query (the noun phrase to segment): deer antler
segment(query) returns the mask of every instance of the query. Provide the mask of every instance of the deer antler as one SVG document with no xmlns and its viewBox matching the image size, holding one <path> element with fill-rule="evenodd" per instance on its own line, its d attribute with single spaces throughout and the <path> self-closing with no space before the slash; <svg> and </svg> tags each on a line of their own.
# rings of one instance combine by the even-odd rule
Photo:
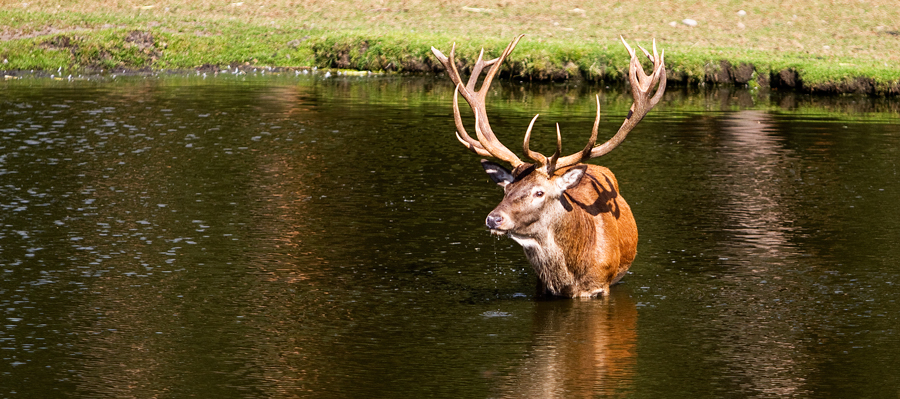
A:
<svg viewBox="0 0 900 399">
<path fill-rule="evenodd" d="M 597 113 L 591 137 L 586 147 L 580 152 L 561 158 L 551 169 L 560 168 L 578 163 L 607 154 L 619 145 L 627 135 L 658 102 L 662 97 L 666 87 L 667 77 L 664 62 L 664 49 L 661 54 L 657 52 L 655 40 L 653 42 L 653 52 L 652 56 L 644 47 L 638 46 L 654 65 L 650 76 L 645 73 L 635 52 L 621 36 L 620 38 L 630 55 L 629 80 L 632 90 L 634 101 L 625 120 L 615 135 L 606 142 L 601 145 L 594 147 L 600 118 L 600 111 L 599 96 L 597 100 Z M 659 87 L 651 98 L 650 91 L 655 86 Z"/>
<path fill-rule="evenodd" d="M 632 89 L 634 101 L 625 120 L 617 132 L 615 136 L 602 145 L 592 149 L 590 158 L 598 157 L 606 154 L 618 146 L 627 135 L 660 100 L 665 92 L 667 77 L 664 62 L 664 49 L 661 54 L 657 52 L 655 40 L 653 42 L 653 56 L 644 47 L 638 46 L 654 65 L 652 74 L 648 76 L 644 71 L 633 49 L 620 37 L 631 56 L 629 71 L 629 79 Z M 651 98 L 650 91 L 658 82 L 658 88 Z"/>
<path fill-rule="evenodd" d="M 519 35 L 508 45 L 500 57 L 487 61 L 483 60 L 484 51 L 482 50 L 473 68 L 472 73 L 466 85 L 463 86 L 461 77 L 457 69 L 455 61 L 455 44 L 452 46 L 449 57 L 444 56 L 440 51 L 433 47 L 431 49 L 440 62 L 444 65 L 450 78 L 456 85 L 453 104 L 454 118 L 457 129 L 457 139 L 473 152 L 483 156 L 492 156 L 507 162 L 516 167 L 524 163 L 519 158 L 496 138 L 490 126 L 485 107 L 485 101 L 489 88 L 503 61 L 513 50 L 518 42 L 524 35 Z M 470 106 L 475 115 L 476 126 L 475 130 L 478 141 L 471 138 L 464 127 L 458 107 L 458 93 L 461 93 Z M 485 77 L 479 90 L 475 91 L 475 85 L 485 66 L 491 66 Z"/>
</svg>

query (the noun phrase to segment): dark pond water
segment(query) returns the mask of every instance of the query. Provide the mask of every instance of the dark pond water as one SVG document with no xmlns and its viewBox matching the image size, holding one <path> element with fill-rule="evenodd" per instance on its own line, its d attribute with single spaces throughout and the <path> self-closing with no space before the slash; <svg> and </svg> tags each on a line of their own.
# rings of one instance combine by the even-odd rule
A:
<svg viewBox="0 0 900 399">
<path fill-rule="evenodd" d="M 616 151 L 596 162 L 612 168 L 635 214 L 640 232 L 639 254 L 630 272 L 607 300 L 540 300 L 534 296 L 535 277 L 516 243 L 488 235 L 483 219 L 502 194 L 482 173 L 477 158 L 453 139 L 450 84 L 441 78 L 319 78 L 259 75 L 234 77 L 109 78 L 99 81 L 15 80 L 0 85 L 0 397 L 626 397 L 655 398 L 786 397 L 899 397 L 900 393 L 900 135 L 896 103 L 846 99 L 832 101 L 728 91 L 687 94 L 673 90 Z M 613 134 L 631 101 L 617 89 L 507 84 L 489 100 L 493 126 L 510 148 L 517 149 L 532 114 L 542 112 L 536 147 L 550 152 L 553 122 L 561 122 L 567 150 L 574 153 L 589 135 L 594 93 L 602 93 L 604 135 Z"/>
</svg>

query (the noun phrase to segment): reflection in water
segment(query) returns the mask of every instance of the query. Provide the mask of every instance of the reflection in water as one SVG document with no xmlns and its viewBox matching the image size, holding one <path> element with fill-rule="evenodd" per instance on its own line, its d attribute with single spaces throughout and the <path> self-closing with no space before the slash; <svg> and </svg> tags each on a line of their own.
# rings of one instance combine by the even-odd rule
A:
<svg viewBox="0 0 900 399">
<path fill-rule="evenodd" d="M 556 300 L 540 302 L 534 307 L 532 341 L 521 362 L 510 375 L 503 378 L 498 397 L 582 398 L 605 397 L 633 393 L 635 380 L 637 333 L 637 310 L 635 304 L 625 289 L 613 289 L 607 299 L 594 299 Z"/>
<path fill-rule="evenodd" d="M 635 266 L 606 301 L 537 301 L 530 297 L 535 279 L 517 244 L 492 238 L 481 223 L 500 197 L 468 152 L 458 150 L 446 101 L 453 87 L 428 79 L 317 80 L 277 77 L 239 77 L 204 80 L 183 77 L 106 82 L 12 81 L 0 86 L 0 348 L 0 396 L 60 397 L 187 396 L 261 397 L 556 396 L 720 397 L 891 396 L 900 386 L 892 367 L 900 353 L 897 343 L 900 216 L 900 130 L 896 123 L 731 108 L 753 103 L 743 96 L 717 92 L 709 99 L 672 91 L 664 108 L 650 116 L 604 164 L 614 170 L 633 206 L 642 237 Z M 492 102 L 501 134 L 518 135 L 535 112 L 550 113 L 570 132 L 591 131 L 594 88 L 502 84 Z M 602 88 L 606 131 L 615 131 L 616 114 L 627 113 L 627 93 Z M 894 104 L 869 104 L 873 108 L 896 109 Z M 552 136 L 534 144 L 553 146 Z M 708 106 L 726 111 L 697 112 Z M 799 98 L 790 107 L 808 107 Z"/>
<path fill-rule="evenodd" d="M 795 234 L 791 209 L 795 204 L 785 202 L 785 196 L 790 195 L 796 180 L 789 171 L 789 167 L 797 163 L 790 151 L 784 149 L 780 139 L 774 135 L 775 129 L 768 115 L 758 111 L 742 111 L 725 115 L 721 121 L 720 141 L 722 148 L 718 162 L 722 163 L 715 169 L 729 172 L 726 176 L 718 176 L 715 183 L 720 189 L 719 193 L 726 200 L 715 211 L 727 218 L 725 231 L 734 235 L 734 239 L 724 242 L 726 245 L 749 246 L 761 255 L 783 260 L 785 247 L 793 247 L 787 238 Z M 739 248 L 738 252 L 746 252 L 748 248 Z"/>
<path fill-rule="evenodd" d="M 724 170 L 730 173 L 713 177 L 713 183 L 722 202 L 711 212 L 721 218 L 722 230 L 729 237 L 718 242 L 723 263 L 733 268 L 724 272 L 735 279 L 780 278 L 788 259 L 802 255 L 803 249 L 790 241 L 798 234 L 794 222 L 797 218 L 792 212 L 798 205 L 792 197 L 797 179 L 790 171 L 798 162 L 790 150 L 785 149 L 770 116 L 759 111 L 742 111 L 725 115 L 720 122 L 720 151 L 712 170 Z M 774 324 L 767 318 L 763 320 L 735 316 L 761 312 L 754 300 L 746 302 L 744 297 L 735 297 L 719 319 L 725 322 L 721 338 L 724 342 L 749 341 L 744 345 L 728 347 L 718 355 L 724 357 L 732 374 L 742 376 L 740 391 L 785 397 L 811 394 L 803 386 L 806 379 L 803 355 L 792 342 L 793 338 L 784 334 L 790 331 L 790 326 Z M 770 298 L 780 295 L 771 289 L 778 286 L 762 284 L 755 291 L 753 297 Z"/>
</svg>

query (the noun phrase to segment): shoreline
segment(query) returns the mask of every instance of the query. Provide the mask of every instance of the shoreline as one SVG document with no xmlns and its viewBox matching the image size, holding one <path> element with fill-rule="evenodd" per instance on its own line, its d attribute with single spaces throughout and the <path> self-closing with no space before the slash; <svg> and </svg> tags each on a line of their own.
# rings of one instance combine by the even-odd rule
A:
<svg viewBox="0 0 900 399">
<path fill-rule="evenodd" d="M 709 68 L 706 75 L 697 77 L 680 70 L 673 70 L 668 66 L 668 87 L 682 89 L 708 89 L 725 88 L 759 90 L 820 96 L 860 96 L 893 98 L 900 95 L 900 81 L 880 83 L 876 79 L 864 76 L 817 83 L 810 85 L 804 83 L 798 70 L 790 68 L 779 71 L 759 74 L 753 65 L 745 64 L 735 67 L 728 60 L 721 60 L 718 68 Z M 191 68 L 158 68 L 147 67 L 137 68 L 122 66 L 107 69 L 92 67 L 83 68 L 59 67 L 56 71 L 36 68 L 7 70 L 0 68 L 0 75 L 5 80 L 25 78 L 41 78 L 62 79 L 76 77 L 83 79 L 113 75 L 126 76 L 178 75 L 233 73 L 237 71 L 245 73 L 315 73 L 354 76 L 381 75 L 443 75 L 444 71 L 427 62 L 420 62 L 418 67 L 405 67 L 401 70 L 379 71 L 341 67 L 333 63 L 328 66 L 286 66 L 251 64 L 244 62 L 232 62 L 224 65 L 206 64 Z M 498 78 L 541 83 L 560 83 L 565 82 L 593 84 L 622 85 L 627 84 L 627 76 L 621 75 L 614 78 L 604 77 L 591 79 L 571 70 L 566 73 L 554 73 L 555 67 L 530 73 L 521 69 L 506 69 L 501 71 Z"/>
<path fill-rule="evenodd" d="M 309 65 L 282 65 L 274 63 L 234 60 L 188 67 L 181 66 L 167 67 L 161 60 L 165 57 L 179 57 L 169 50 L 167 44 L 154 38 L 154 31 L 131 30 L 122 35 L 119 50 L 137 49 L 143 56 L 136 59 L 115 52 L 116 48 L 94 51 L 92 55 L 77 54 L 82 44 L 92 42 L 90 31 L 81 31 L 78 37 L 57 33 L 46 36 L 37 35 L 15 40 L 34 40 L 38 51 L 72 53 L 69 63 L 52 68 L 42 68 L 41 63 L 30 68 L 3 69 L 9 63 L 7 54 L 0 65 L 0 74 L 7 79 L 22 75 L 47 76 L 63 74 L 68 75 L 171 73 L 195 72 L 210 73 L 238 69 L 300 70 L 327 69 L 368 73 L 443 73 L 443 67 L 427 53 L 409 51 L 409 43 L 392 43 L 382 37 L 368 39 L 363 35 L 341 42 L 330 43 L 333 39 L 315 40 L 307 45 Z M 674 87 L 729 87 L 786 91 L 816 95 L 858 95 L 891 97 L 900 95 L 900 80 L 890 81 L 880 80 L 873 76 L 844 76 L 811 83 L 805 82 L 803 70 L 794 66 L 773 71 L 770 66 L 760 67 L 748 62 L 723 59 L 707 63 L 699 73 L 667 60 L 668 84 Z M 560 57 L 547 56 L 545 62 L 535 63 L 522 62 L 531 55 L 514 53 L 500 73 L 501 77 L 538 82 L 561 82 L 566 81 L 613 84 L 624 84 L 627 80 L 623 68 L 612 67 L 613 61 L 600 56 L 584 58 L 582 64 L 591 63 L 588 69 L 569 60 L 564 64 L 547 60 Z M 389 48 L 396 56 L 388 57 L 379 54 L 374 57 L 366 57 L 367 50 L 372 42 L 380 42 L 380 53 Z M 459 59 L 464 62 L 475 55 L 461 53 Z M 287 46 L 297 45 L 288 41 Z M 597 63 L 604 64 L 597 70 Z"/>
<path fill-rule="evenodd" d="M 399 8 L 381 1 L 360 0 L 352 8 L 340 2 L 253 2 L 214 3 L 178 0 L 156 5 L 139 5 L 101 0 L 95 3 L 61 4 L 45 0 L 11 4 L 0 12 L 0 74 L 14 76 L 40 70 L 48 74 L 153 73 L 188 70 L 207 73 L 236 68 L 336 69 L 380 73 L 442 73 L 443 68 L 430 52 L 432 46 L 447 52 L 455 41 L 460 65 L 471 63 L 483 47 L 487 57 L 496 56 L 516 34 L 527 34 L 501 69 L 500 77 L 539 82 L 580 82 L 614 84 L 625 83 L 628 58 L 618 38 L 623 37 L 631 44 L 649 46 L 653 39 L 665 53 L 669 82 L 673 87 L 731 87 L 822 95 L 900 96 L 900 54 L 890 50 L 900 46 L 900 9 L 890 1 L 814 6 L 795 5 L 786 13 L 782 3 L 766 0 L 741 8 L 703 0 L 695 4 L 672 3 L 662 8 L 621 8 L 602 3 L 574 5 L 550 0 L 537 0 L 528 3 L 502 2 L 491 8 L 466 7 L 428 0 L 404 1 Z"/>
</svg>

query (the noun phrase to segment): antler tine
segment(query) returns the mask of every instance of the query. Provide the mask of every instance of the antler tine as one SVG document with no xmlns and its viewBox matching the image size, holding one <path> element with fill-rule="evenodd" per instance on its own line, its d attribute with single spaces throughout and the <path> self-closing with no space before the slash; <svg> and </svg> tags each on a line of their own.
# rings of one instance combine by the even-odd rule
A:
<svg viewBox="0 0 900 399">
<path fill-rule="evenodd" d="M 547 165 L 547 158 L 542 154 L 538 152 L 530 150 L 530 139 L 533 126 L 539 116 L 539 113 L 533 117 L 526 131 L 524 138 L 523 144 L 523 148 L 526 154 L 529 158 L 533 160 L 540 165 Z"/>
<path fill-rule="evenodd" d="M 445 67 L 445 69 L 454 84 L 459 84 L 461 81 L 460 76 L 456 67 L 455 62 L 455 51 L 456 43 L 453 43 L 451 49 L 449 58 L 446 56 L 439 50 L 432 46 L 431 49 L 434 54 L 438 59 Z"/>
<path fill-rule="evenodd" d="M 654 60 L 654 58 L 646 49 L 639 45 L 636 46 L 645 54 L 645 55 L 652 63 Z M 655 44 L 655 39 L 654 42 Z"/>
<path fill-rule="evenodd" d="M 595 95 L 596 107 L 597 110 L 595 120 L 592 129 L 592 134 L 587 144 L 582 152 L 582 157 L 589 157 L 591 150 L 596 142 L 600 120 L 601 114 L 600 106 L 599 95 Z"/>
<path fill-rule="evenodd" d="M 537 163 L 537 169 L 542 171 L 548 175 L 552 175 L 556 168 L 557 162 L 560 156 L 561 150 L 561 134 L 559 124 L 556 124 L 557 142 L 556 149 L 550 158 L 549 158 L 538 152 L 530 150 L 530 139 L 533 126 L 539 115 L 538 113 L 530 122 L 525 135 L 523 143 L 523 148 L 527 156 Z"/>
<path fill-rule="evenodd" d="M 483 60 L 484 49 L 482 48 L 477 59 L 470 76 L 466 86 L 466 89 L 471 92 L 475 91 L 474 87 L 478 79 L 482 72 L 484 67 L 489 64 Z"/>
<path fill-rule="evenodd" d="M 556 124 L 557 142 L 555 151 L 550 158 L 549 158 L 538 152 L 530 150 L 530 139 L 533 126 L 539 115 L 538 113 L 531 121 L 526 131 L 523 143 L 523 148 L 527 156 L 537 163 L 537 169 L 542 171 L 548 175 L 552 175 L 557 168 L 557 162 L 559 159 L 561 151 L 561 134 L 559 124 Z M 563 166 L 568 166 L 568 164 L 564 164 Z"/>
<path fill-rule="evenodd" d="M 555 151 L 551 156 L 547 162 L 545 168 L 548 175 L 552 175 L 557 167 L 557 162 L 560 156 L 561 152 L 561 134 L 559 125 L 557 122 L 556 127 L 557 139 L 557 143 Z"/>
<path fill-rule="evenodd" d="M 620 39 L 626 48 L 629 53 L 631 58 L 633 59 L 635 55 L 635 52 L 631 46 L 626 42 L 622 36 L 620 36 Z"/>
<path fill-rule="evenodd" d="M 654 60 L 654 65 L 655 69 L 653 74 L 659 77 L 659 88 L 651 99 L 649 108 L 653 108 L 661 99 L 663 95 L 665 90 L 666 80 L 666 73 L 664 65 L 664 49 L 657 58 L 659 61 L 658 67 Z M 654 54 L 655 52 L 655 41 L 654 43 Z"/>
<path fill-rule="evenodd" d="M 487 91 L 486 89 L 491 85 L 493 79 L 499 70 L 502 63 L 514 49 L 524 34 L 522 34 L 513 39 L 504 50 L 499 58 L 489 61 L 492 65 L 491 69 L 489 70 L 482 83 L 481 89 L 479 91 L 482 100 L 486 97 Z"/>
<path fill-rule="evenodd" d="M 461 83 L 461 76 L 456 65 L 456 61 L 455 54 L 456 43 L 454 42 L 451 47 L 448 72 L 452 71 L 451 79 L 454 83 L 459 84 Z M 437 49 L 431 48 L 435 51 Z"/>
</svg>

